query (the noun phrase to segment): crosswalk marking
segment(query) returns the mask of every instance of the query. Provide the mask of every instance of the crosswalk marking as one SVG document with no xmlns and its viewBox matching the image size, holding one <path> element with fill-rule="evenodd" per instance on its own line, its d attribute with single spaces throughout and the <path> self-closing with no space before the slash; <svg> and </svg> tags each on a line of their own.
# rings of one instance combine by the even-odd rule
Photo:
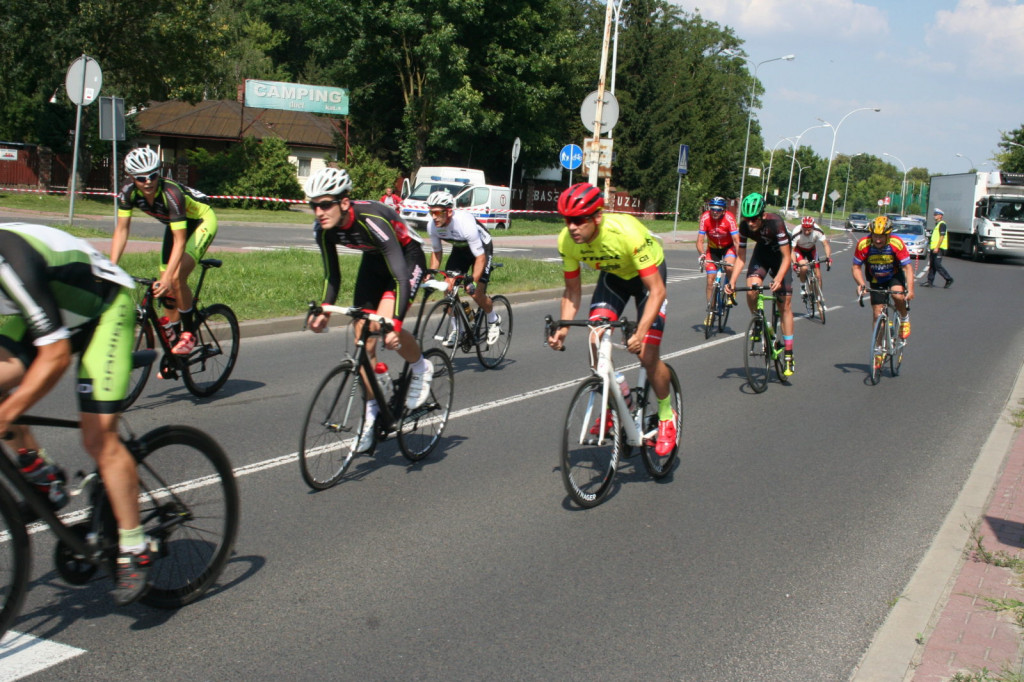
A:
<svg viewBox="0 0 1024 682">
<path fill-rule="evenodd" d="M 30 676 L 62 662 L 86 653 L 86 650 L 14 631 L 8 631 L 0 642 L 0 682 L 8 682 Z"/>
</svg>

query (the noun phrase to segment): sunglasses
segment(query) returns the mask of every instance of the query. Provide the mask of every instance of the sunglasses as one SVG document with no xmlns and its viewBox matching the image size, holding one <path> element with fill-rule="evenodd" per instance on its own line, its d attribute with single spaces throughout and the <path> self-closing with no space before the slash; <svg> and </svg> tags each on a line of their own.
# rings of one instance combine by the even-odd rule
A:
<svg viewBox="0 0 1024 682">
<path fill-rule="evenodd" d="M 430 216 L 439 217 L 445 215 L 447 209 L 430 209 L 429 212 Z"/>
<path fill-rule="evenodd" d="M 569 224 L 576 226 L 580 226 L 593 219 L 593 214 L 588 216 L 565 217 L 565 221 Z"/>
<path fill-rule="evenodd" d="M 154 171 L 147 175 L 140 175 L 134 176 L 134 180 L 138 182 L 143 183 L 157 179 L 160 175 L 159 171 Z"/>
<path fill-rule="evenodd" d="M 308 202 L 310 208 L 314 210 L 319 209 L 324 211 L 329 210 L 332 206 L 340 204 L 340 200 L 334 199 L 336 200 L 325 200 L 320 202 L 312 201 Z"/>
</svg>

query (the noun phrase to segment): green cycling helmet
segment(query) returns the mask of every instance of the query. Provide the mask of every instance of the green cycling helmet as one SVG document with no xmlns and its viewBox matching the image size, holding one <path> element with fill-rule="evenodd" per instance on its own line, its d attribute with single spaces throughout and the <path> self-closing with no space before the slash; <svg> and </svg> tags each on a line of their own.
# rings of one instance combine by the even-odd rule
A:
<svg viewBox="0 0 1024 682">
<path fill-rule="evenodd" d="M 765 204 L 763 196 L 758 193 L 751 193 L 744 198 L 741 205 L 741 216 L 744 218 L 751 218 L 759 216 L 764 212 Z"/>
</svg>

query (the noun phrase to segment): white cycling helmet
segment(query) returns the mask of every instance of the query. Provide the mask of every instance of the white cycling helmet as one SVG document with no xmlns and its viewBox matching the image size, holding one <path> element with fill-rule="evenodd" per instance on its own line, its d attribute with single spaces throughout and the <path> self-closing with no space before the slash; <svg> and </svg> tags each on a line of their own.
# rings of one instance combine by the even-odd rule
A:
<svg viewBox="0 0 1024 682">
<path fill-rule="evenodd" d="M 434 191 L 429 195 L 426 202 L 429 207 L 454 208 L 455 200 L 452 194 L 446 190 Z"/>
<path fill-rule="evenodd" d="M 352 188 L 352 182 L 349 175 L 344 169 L 332 168 L 327 167 L 318 171 L 308 179 L 305 185 L 305 193 L 310 197 L 329 195 L 338 196 L 349 192 Z"/>
<path fill-rule="evenodd" d="M 133 150 L 126 155 L 124 163 L 125 171 L 131 175 L 138 175 L 147 174 L 160 168 L 161 164 L 158 154 L 148 147 L 141 147 Z"/>
</svg>

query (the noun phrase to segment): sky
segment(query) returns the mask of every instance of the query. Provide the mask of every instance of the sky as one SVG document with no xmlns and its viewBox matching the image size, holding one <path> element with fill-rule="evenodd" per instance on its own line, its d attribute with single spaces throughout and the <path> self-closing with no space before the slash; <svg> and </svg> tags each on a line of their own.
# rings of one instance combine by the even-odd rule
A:
<svg viewBox="0 0 1024 682">
<path fill-rule="evenodd" d="M 756 71 L 765 91 L 755 115 L 761 124 L 766 147 L 770 150 L 781 138 L 797 136 L 823 119 L 837 127 L 835 150 L 844 154 L 870 153 L 892 163 L 899 170 L 923 167 L 933 174 L 995 169 L 994 156 L 1001 131 L 1013 130 L 1024 124 L 1024 0 L 671 0 L 681 8 L 732 29 L 743 42 L 751 70 L 757 63 L 794 53 L 795 60 L 762 63 Z M 828 158 L 833 142 L 832 128 L 813 128 L 800 139 L 801 146 L 810 146 L 821 158 Z M 863 111 L 846 115 L 861 107 L 879 107 L 881 112 Z"/>
</svg>

